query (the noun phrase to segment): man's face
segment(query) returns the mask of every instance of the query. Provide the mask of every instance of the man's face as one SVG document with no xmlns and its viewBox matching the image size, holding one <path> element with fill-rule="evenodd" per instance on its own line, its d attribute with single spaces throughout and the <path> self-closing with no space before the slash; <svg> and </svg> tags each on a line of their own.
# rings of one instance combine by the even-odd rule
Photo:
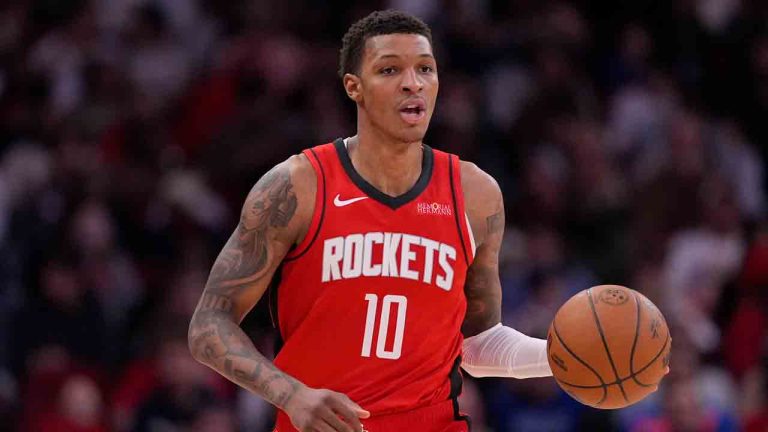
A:
<svg viewBox="0 0 768 432">
<path fill-rule="evenodd" d="M 365 112 L 371 124 L 385 134 L 404 142 L 413 142 L 422 140 L 427 130 L 434 108 L 439 86 L 436 63 L 429 40 L 422 35 L 410 34 L 391 34 L 371 37 L 366 42 L 359 74 L 359 96 L 357 101 Z"/>
</svg>

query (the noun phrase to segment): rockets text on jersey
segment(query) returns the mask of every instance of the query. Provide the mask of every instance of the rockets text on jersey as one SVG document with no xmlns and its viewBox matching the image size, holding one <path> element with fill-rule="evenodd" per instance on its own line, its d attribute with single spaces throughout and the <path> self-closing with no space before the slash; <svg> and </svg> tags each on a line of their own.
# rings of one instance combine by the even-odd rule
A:
<svg viewBox="0 0 768 432">
<path fill-rule="evenodd" d="M 454 272 L 453 267 L 457 257 L 455 247 L 426 238 L 404 233 L 369 232 L 364 234 L 357 233 L 331 238 L 324 241 L 323 250 L 322 283 L 332 280 L 379 276 L 419 280 L 426 284 L 432 284 L 444 290 L 451 290 Z M 424 254 L 424 259 L 418 261 L 423 263 L 423 267 L 415 268 L 413 264 L 419 254 Z M 381 259 L 377 261 L 373 260 L 375 249 L 381 247 Z M 433 271 L 436 262 L 439 268 L 437 272 Z"/>
</svg>

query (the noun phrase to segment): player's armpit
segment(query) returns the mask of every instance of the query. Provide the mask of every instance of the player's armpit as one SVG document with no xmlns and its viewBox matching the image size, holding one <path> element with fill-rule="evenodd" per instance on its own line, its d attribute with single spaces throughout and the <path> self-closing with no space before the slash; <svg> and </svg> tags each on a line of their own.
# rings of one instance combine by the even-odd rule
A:
<svg viewBox="0 0 768 432">
<path fill-rule="evenodd" d="M 278 369 L 255 349 L 251 341 L 239 326 L 239 322 L 263 295 L 277 267 L 306 224 L 306 214 L 311 215 L 315 191 L 307 189 L 307 181 L 296 187 L 297 180 L 304 180 L 308 162 L 299 156 L 295 156 L 266 173 L 252 189 L 245 202 L 238 225 L 214 263 L 202 297 L 191 320 L 188 334 L 190 350 L 194 357 L 236 383 L 260 395 L 278 407 L 283 407 L 302 385 Z"/>
<path fill-rule="evenodd" d="M 468 216 L 478 245 L 474 259 L 468 270 L 464 289 L 467 300 L 467 312 L 461 329 L 465 337 L 474 336 L 498 324 L 501 319 L 501 290 L 498 261 L 505 223 L 503 200 L 498 184 L 488 175 L 472 164 L 462 163 L 462 183 Z"/>
</svg>

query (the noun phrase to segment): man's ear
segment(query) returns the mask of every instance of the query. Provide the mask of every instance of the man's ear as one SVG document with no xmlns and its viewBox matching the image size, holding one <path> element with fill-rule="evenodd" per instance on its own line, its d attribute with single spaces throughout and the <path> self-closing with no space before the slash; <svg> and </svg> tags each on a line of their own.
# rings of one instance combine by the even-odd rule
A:
<svg viewBox="0 0 768 432">
<path fill-rule="evenodd" d="M 358 103 L 362 101 L 362 94 L 361 81 L 359 77 L 353 74 L 348 73 L 343 76 L 343 84 L 346 92 L 349 98 Z"/>
</svg>

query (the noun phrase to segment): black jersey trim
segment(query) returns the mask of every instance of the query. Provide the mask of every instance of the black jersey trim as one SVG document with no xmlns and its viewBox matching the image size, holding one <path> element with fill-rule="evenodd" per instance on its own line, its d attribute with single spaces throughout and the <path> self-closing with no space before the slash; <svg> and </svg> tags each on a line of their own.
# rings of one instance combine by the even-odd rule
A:
<svg viewBox="0 0 768 432">
<path fill-rule="evenodd" d="M 461 354 L 454 360 L 449 376 L 450 384 L 450 391 L 449 398 L 452 402 L 454 420 L 467 422 L 468 428 L 470 431 L 472 430 L 470 417 L 460 412 L 459 407 L 458 398 L 462 392 L 463 384 L 463 379 L 460 370 L 459 371 L 462 360 Z"/>
<path fill-rule="evenodd" d="M 321 212 L 319 221 L 317 226 L 312 234 L 313 236 L 311 240 L 302 251 L 295 255 L 285 258 L 284 261 L 287 262 L 295 260 L 302 256 L 311 248 L 318 236 L 321 230 L 325 215 L 326 201 L 326 179 L 322 163 L 320 159 L 315 152 L 314 149 L 310 149 L 310 151 L 317 162 L 319 167 L 322 181 L 322 189 Z"/>
<path fill-rule="evenodd" d="M 453 203 L 455 220 L 458 231 L 460 242 L 465 260 L 469 267 L 470 263 L 465 244 L 464 239 L 464 233 L 463 233 L 459 216 L 458 202 L 456 196 L 456 191 L 454 183 L 453 162 L 453 156 L 449 155 L 448 159 L 449 167 L 449 175 L 451 192 Z"/>
<path fill-rule="evenodd" d="M 284 344 L 279 322 L 278 305 L 278 300 L 279 288 L 282 277 L 283 264 L 280 264 L 276 270 L 268 287 L 268 292 L 269 310 L 272 324 L 275 329 L 276 337 L 274 343 L 274 355 L 276 356 L 282 348 Z"/>
<path fill-rule="evenodd" d="M 382 192 L 368 182 L 355 170 L 348 152 L 343 140 L 340 138 L 333 142 L 342 165 L 347 174 L 353 183 L 371 198 L 393 209 L 397 209 L 411 201 L 421 194 L 428 186 L 433 173 L 434 157 L 432 149 L 427 145 L 423 143 L 423 155 L 421 173 L 418 179 L 412 188 L 405 193 L 396 197 L 393 197 Z"/>
</svg>

